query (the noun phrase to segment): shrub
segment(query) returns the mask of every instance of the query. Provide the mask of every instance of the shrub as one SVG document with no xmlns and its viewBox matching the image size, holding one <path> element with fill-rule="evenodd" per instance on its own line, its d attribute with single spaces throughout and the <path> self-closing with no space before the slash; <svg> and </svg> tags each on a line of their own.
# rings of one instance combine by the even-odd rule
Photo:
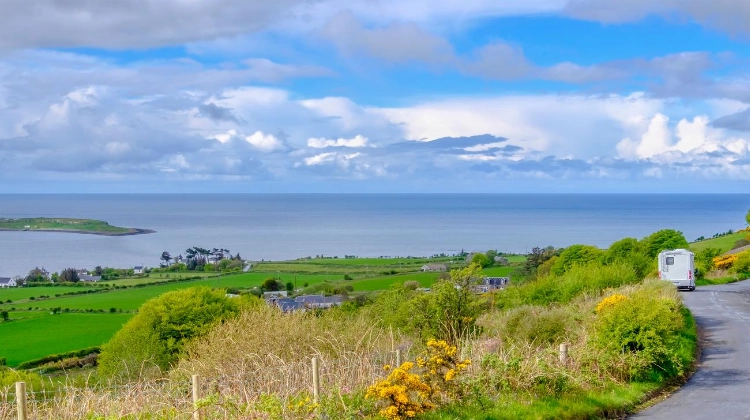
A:
<svg viewBox="0 0 750 420">
<path fill-rule="evenodd" d="M 167 370 L 176 360 L 186 341 L 205 334 L 215 322 L 226 318 L 238 312 L 237 303 L 227 298 L 222 291 L 213 291 L 207 287 L 197 287 L 168 292 L 143 304 L 136 315 L 103 347 L 99 362 L 99 370 L 104 376 L 112 378 L 131 378 Z"/>
<path fill-rule="evenodd" d="M 564 307 L 523 306 L 506 312 L 489 322 L 484 318 L 482 324 L 493 329 L 487 333 L 509 343 L 532 343 L 537 346 L 544 346 L 562 342 L 566 339 L 570 331 L 574 330 L 577 324 L 575 313 Z"/>
<path fill-rule="evenodd" d="M 366 398 L 385 400 L 385 407 L 378 412 L 381 416 L 389 420 L 400 420 L 413 417 L 435 407 L 428 399 L 432 389 L 422 379 L 419 375 L 411 372 L 415 364 L 411 362 L 406 362 L 391 370 L 389 375 L 368 388 Z"/>
<path fill-rule="evenodd" d="M 551 268 L 550 272 L 556 275 L 561 275 L 568 271 L 575 265 L 586 265 L 595 261 L 604 256 L 604 251 L 592 246 L 584 245 L 574 245 L 567 248 L 560 254 Z"/>
<path fill-rule="evenodd" d="M 733 265 L 732 270 L 733 272 L 738 273 L 745 274 L 750 273 L 750 250 L 744 251 L 736 255 L 736 259 Z"/>
<path fill-rule="evenodd" d="M 612 359 L 624 358 L 625 364 L 609 363 L 615 370 L 614 374 L 628 380 L 648 379 L 648 375 L 655 372 L 663 377 L 669 377 L 681 374 L 684 368 L 674 348 L 678 340 L 683 324 L 678 297 L 666 295 L 658 290 L 661 285 L 640 289 L 631 296 L 613 295 L 602 300 L 597 307 L 598 312 L 593 324 L 594 330 L 591 338 L 596 347 L 605 350 Z"/>
<path fill-rule="evenodd" d="M 729 254 L 731 255 L 726 255 L 715 257 L 713 260 L 713 264 L 715 268 L 721 270 L 731 268 L 738 258 L 738 254 Z"/>
</svg>

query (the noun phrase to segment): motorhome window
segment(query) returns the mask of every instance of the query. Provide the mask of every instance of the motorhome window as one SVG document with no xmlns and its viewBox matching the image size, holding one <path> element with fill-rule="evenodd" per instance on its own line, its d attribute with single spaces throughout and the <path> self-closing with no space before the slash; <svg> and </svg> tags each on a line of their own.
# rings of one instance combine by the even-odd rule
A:
<svg viewBox="0 0 750 420">
<path fill-rule="evenodd" d="M 666 257 L 666 265 L 674 265 L 674 257 Z"/>
</svg>

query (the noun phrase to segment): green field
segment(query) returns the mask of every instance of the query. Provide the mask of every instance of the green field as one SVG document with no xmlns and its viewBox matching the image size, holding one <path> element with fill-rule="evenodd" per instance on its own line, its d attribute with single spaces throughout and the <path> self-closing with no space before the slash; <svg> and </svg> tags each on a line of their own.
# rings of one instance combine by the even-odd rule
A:
<svg viewBox="0 0 750 420">
<path fill-rule="evenodd" d="M 750 234 L 748 231 L 741 231 L 731 234 L 696 242 L 690 243 L 690 249 L 696 252 L 698 252 L 708 248 L 716 248 L 720 249 L 724 252 L 731 250 L 736 242 L 741 239 Z"/>
<path fill-rule="evenodd" d="M 0 323 L 0 357 L 5 357 L 9 366 L 14 366 L 24 361 L 30 360 L 49 355 L 103 344 L 113 336 L 132 315 L 128 314 L 63 314 L 53 315 L 46 315 L 10 322 Z"/>
<path fill-rule="evenodd" d="M 71 292 L 78 292 L 88 290 L 97 290 L 93 287 L 61 286 L 44 286 L 42 287 L 4 288 L 0 289 L 0 305 L 7 300 L 15 301 L 28 299 L 31 297 L 48 296 L 53 297 L 57 294 L 61 294 Z"/>
<path fill-rule="evenodd" d="M 119 234 L 132 232 L 133 229 L 114 226 L 109 225 L 107 222 L 97 220 L 89 219 L 55 218 L 23 218 L 19 219 L 0 219 L 0 229 L 17 230 L 49 230 L 72 231 L 78 231 L 90 233 L 102 233 Z"/>
<path fill-rule="evenodd" d="M 108 340 L 144 302 L 169 291 L 198 286 L 207 286 L 215 288 L 235 288 L 245 290 L 260 286 L 264 280 L 270 277 L 279 278 L 282 283 L 290 282 L 298 289 L 324 282 L 351 285 L 355 292 L 377 291 L 411 280 L 419 282 L 422 287 L 430 287 L 443 272 L 421 272 L 421 267 L 428 262 L 450 263 L 450 258 L 433 259 L 389 258 L 330 259 L 326 258 L 285 262 L 259 263 L 248 273 L 221 275 L 200 272 L 152 273 L 147 277 L 105 281 L 93 286 L 50 286 L 27 288 L 0 289 L 0 310 L 9 311 L 10 322 L 0 323 L 0 357 L 7 357 L 9 366 L 50 354 L 65 352 L 102 344 Z M 507 276 L 515 267 L 491 267 L 484 270 L 488 276 Z M 51 314 L 51 308 L 103 311 L 107 313 L 71 313 Z M 97 293 L 55 297 L 70 292 L 81 292 L 94 289 Z M 175 282 L 171 280 L 195 276 L 206 277 L 201 279 Z M 132 312 L 110 314 L 110 308 Z M 523 257 L 514 256 L 509 259 L 513 262 L 521 262 Z M 454 258 L 455 263 L 463 263 L 463 258 Z M 381 273 L 394 270 L 398 273 L 385 275 Z M 343 280 L 347 274 L 354 280 Z M 127 288 L 111 288 L 114 286 L 127 286 Z M 50 296 L 43 299 L 39 296 Z"/>
</svg>

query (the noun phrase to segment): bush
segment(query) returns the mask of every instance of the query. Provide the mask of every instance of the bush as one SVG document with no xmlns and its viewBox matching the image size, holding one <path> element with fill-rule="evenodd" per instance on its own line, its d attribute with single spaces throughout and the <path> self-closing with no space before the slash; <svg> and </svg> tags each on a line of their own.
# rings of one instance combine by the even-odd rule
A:
<svg viewBox="0 0 750 420">
<path fill-rule="evenodd" d="M 732 272 L 740 274 L 750 274 L 750 250 L 744 251 L 738 254 L 732 268 Z"/>
<path fill-rule="evenodd" d="M 505 342 L 526 343 L 533 343 L 539 346 L 560 343 L 566 340 L 569 331 L 573 330 L 578 323 L 573 312 L 564 307 L 550 307 L 525 306 L 507 311 L 495 324 L 499 326 L 499 331 L 494 335 Z"/>
<path fill-rule="evenodd" d="M 550 272 L 556 275 L 562 275 L 576 265 L 586 265 L 596 261 L 604 256 L 604 251 L 592 246 L 584 245 L 574 245 L 565 249 L 557 258 L 551 268 Z"/>
<path fill-rule="evenodd" d="M 604 299 L 599 305 L 591 339 L 596 347 L 605 350 L 612 359 L 624 358 L 625 364 L 611 363 L 615 370 L 615 374 L 626 380 L 636 380 L 653 379 L 650 375 L 655 373 L 663 377 L 672 377 L 683 373 L 684 367 L 675 349 L 680 333 L 684 326 L 680 310 L 681 306 L 677 297 L 669 298 L 656 291 L 654 286 L 639 290 L 627 298 L 620 295 L 614 295 Z"/>
<path fill-rule="evenodd" d="M 207 287 L 197 287 L 168 292 L 143 304 L 136 315 L 103 347 L 99 362 L 99 371 L 105 376 L 113 379 L 138 377 L 167 370 L 176 360 L 186 341 L 205 334 L 215 322 L 225 319 L 238 312 L 237 303 L 227 298 L 222 291 L 213 291 Z"/>
</svg>

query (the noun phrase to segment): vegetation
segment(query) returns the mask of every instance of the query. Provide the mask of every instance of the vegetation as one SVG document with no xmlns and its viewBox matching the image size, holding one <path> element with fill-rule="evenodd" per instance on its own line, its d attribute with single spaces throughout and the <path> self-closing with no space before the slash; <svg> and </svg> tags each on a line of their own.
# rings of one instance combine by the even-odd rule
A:
<svg viewBox="0 0 750 420">
<path fill-rule="evenodd" d="M 97 220 L 87 219 L 57 218 L 22 218 L 18 219 L 0 218 L 0 229 L 5 230 L 53 231 L 101 234 L 124 234 L 145 233 L 150 232 L 137 229 L 112 226 L 106 222 Z"/>
<path fill-rule="evenodd" d="M 158 373 L 167 369 L 175 362 L 186 341 L 205 334 L 213 323 L 223 320 L 238 312 L 237 304 L 225 297 L 223 292 L 204 287 L 196 287 L 183 290 L 169 292 L 147 302 L 139 309 L 139 313 L 134 317 L 103 347 L 99 360 L 99 370 L 105 377 L 121 379 L 135 378 L 149 374 L 155 369 Z"/>
</svg>

